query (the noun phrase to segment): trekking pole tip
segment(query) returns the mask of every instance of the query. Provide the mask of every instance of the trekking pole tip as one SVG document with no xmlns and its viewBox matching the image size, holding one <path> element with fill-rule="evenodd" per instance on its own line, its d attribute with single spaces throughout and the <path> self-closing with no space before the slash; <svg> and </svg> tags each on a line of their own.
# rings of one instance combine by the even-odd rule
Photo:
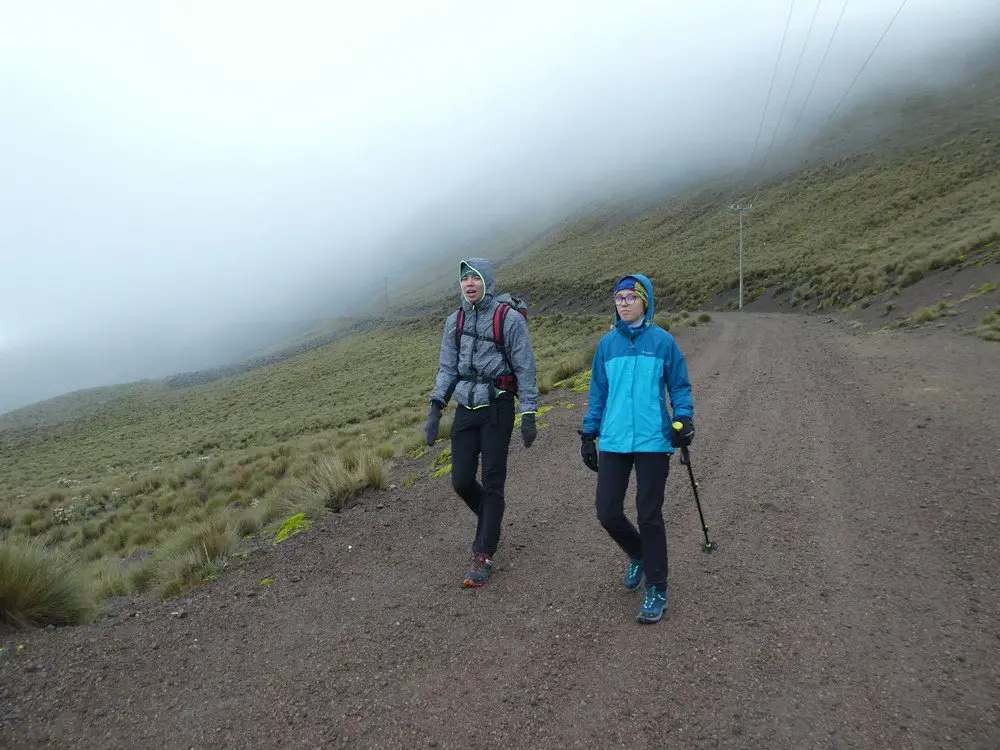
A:
<svg viewBox="0 0 1000 750">
<path fill-rule="evenodd" d="M 711 554 L 715 549 L 715 544 L 711 542 L 707 542 L 702 544 L 702 551 L 706 553 Z"/>
</svg>

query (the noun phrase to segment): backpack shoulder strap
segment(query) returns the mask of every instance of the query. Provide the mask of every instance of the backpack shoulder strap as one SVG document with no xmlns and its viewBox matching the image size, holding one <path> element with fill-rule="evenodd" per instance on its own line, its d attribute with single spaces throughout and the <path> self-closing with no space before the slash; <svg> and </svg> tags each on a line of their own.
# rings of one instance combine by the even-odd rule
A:
<svg viewBox="0 0 1000 750">
<path fill-rule="evenodd" d="M 498 304 L 494 312 L 493 323 L 493 338 L 498 348 L 502 349 L 504 346 L 504 324 L 507 315 L 512 308 L 506 303 Z"/>
<path fill-rule="evenodd" d="M 512 307 L 506 303 L 501 303 L 497 307 L 494 313 L 493 324 L 493 338 L 498 350 L 501 354 L 508 371 L 513 374 L 514 370 L 506 349 L 504 335 L 504 326 L 506 318 Z"/>
</svg>

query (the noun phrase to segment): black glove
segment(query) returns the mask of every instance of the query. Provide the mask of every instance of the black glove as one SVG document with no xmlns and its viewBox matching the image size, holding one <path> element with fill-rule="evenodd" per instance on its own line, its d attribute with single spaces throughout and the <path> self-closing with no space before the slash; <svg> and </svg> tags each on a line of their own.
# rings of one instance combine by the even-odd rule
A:
<svg viewBox="0 0 1000 750">
<path fill-rule="evenodd" d="M 671 443 L 673 447 L 677 448 L 690 446 L 694 437 L 694 427 L 692 419 L 686 416 L 681 416 L 674 419 L 670 436 Z M 679 430 L 677 425 L 680 425 Z"/>
<path fill-rule="evenodd" d="M 524 446 L 528 449 L 537 437 L 536 418 L 534 413 L 523 413 L 521 419 L 521 430 Z"/>
<path fill-rule="evenodd" d="M 581 454 L 584 464 L 594 472 L 598 472 L 598 452 L 595 440 L 596 436 L 594 435 L 581 432 Z"/>
<path fill-rule="evenodd" d="M 433 445 L 438 436 L 441 413 L 444 407 L 443 403 L 437 400 L 432 400 L 430 406 L 428 416 L 425 425 L 425 432 L 426 444 L 429 446 Z"/>
</svg>

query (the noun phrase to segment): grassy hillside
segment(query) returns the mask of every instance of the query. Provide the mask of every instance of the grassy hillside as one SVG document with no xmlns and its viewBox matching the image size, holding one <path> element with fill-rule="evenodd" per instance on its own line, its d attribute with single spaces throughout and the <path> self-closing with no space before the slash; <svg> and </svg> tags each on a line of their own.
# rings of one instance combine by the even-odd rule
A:
<svg viewBox="0 0 1000 750">
<path fill-rule="evenodd" d="M 752 174 L 741 195 L 754 204 L 745 225 L 745 286 L 751 300 L 766 289 L 786 295 L 789 305 L 820 309 L 853 304 L 880 290 L 907 287 L 930 271 L 971 261 L 996 261 L 995 242 L 1000 234 L 1000 74 L 1000 64 L 973 71 L 956 87 L 946 90 L 901 92 L 857 108 L 804 150 L 780 155 L 770 161 L 771 175 Z M 646 272 L 657 286 L 661 307 L 679 309 L 732 304 L 738 282 L 738 217 L 729 210 L 740 175 L 729 175 L 696 186 L 649 209 L 617 206 L 593 212 L 536 243 L 502 269 L 503 287 L 528 296 L 541 309 L 580 309 L 606 299 L 612 279 L 631 268 Z M 453 278 L 445 278 L 439 289 L 454 285 Z M 480 248 L 469 247 L 467 254 L 479 254 Z"/>
<path fill-rule="evenodd" d="M 274 536 L 281 521 L 324 507 L 335 508 L 363 487 L 406 481 L 406 475 L 394 475 L 385 460 L 418 456 L 423 450 L 422 424 L 437 365 L 442 320 L 385 323 L 279 363 L 206 384 L 176 389 L 159 382 L 119 390 L 119 398 L 95 404 L 81 416 L 56 424 L 10 427 L 0 432 L 0 533 L 19 545 L 31 539 L 43 547 L 70 550 L 88 564 L 89 577 L 102 595 L 148 590 L 167 595 L 213 575 L 232 562 L 232 556 L 247 535 Z M 607 318 L 550 316 L 531 321 L 542 389 L 586 367 L 595 341 L 607 327 Z M 18 559 L 37 558 L 38 550 L 17 548 Z M 450 418 L 446 417 L 442 437 L 447 438 Z"/>
<path fill-rule="evenodd" d="M 140 382 L 79 390 L 11 411 L 0 415 L 0 431 L 17 428 L 44 427 L 67 422 L 90 413 L 98 412 L 108 406 L 135 397 L 141 397 L 146 393 L 157 391 L 161 387 L 158 383 L 151 381 Z"/>
</svg>

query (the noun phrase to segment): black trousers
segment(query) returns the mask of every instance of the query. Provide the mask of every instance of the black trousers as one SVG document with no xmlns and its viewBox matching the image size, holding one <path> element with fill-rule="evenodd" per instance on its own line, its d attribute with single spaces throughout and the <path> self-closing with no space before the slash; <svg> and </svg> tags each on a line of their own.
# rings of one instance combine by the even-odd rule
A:
<svg viewBox="0 0 1000 750">
<path fill-rule="evenodd" d="M 514 422 L 515 403 L 512 396 L 500 396 L 489 406 L 476 409 L 458 406 L 451 433 L 452 459 L 452 482 L 455 490 L 477 517 L 476 535 L 473 544 L 473 551 L 493 556 L 497 550 L 505 507 L 504 489 L 507 475 L 508 453 Z M 477 480 L 477 472 L 480 455 L 482 459 L 482 485 Z"/>
<path fill-rule="evenodd" d="M 666 587 L 668 570 L 666 534 L 662 511 L 669 468 L 670 453 L 615 453 L 602 451 L 600 455 L 596 499 L 597 518 L 607 532 L 629 557 L 643 562 L 647 585 Z M 633 467 L 636 473 L 637 491 L 636 499 L 638 531 L 624 514 L 624 501 Z"/>
</svg>

